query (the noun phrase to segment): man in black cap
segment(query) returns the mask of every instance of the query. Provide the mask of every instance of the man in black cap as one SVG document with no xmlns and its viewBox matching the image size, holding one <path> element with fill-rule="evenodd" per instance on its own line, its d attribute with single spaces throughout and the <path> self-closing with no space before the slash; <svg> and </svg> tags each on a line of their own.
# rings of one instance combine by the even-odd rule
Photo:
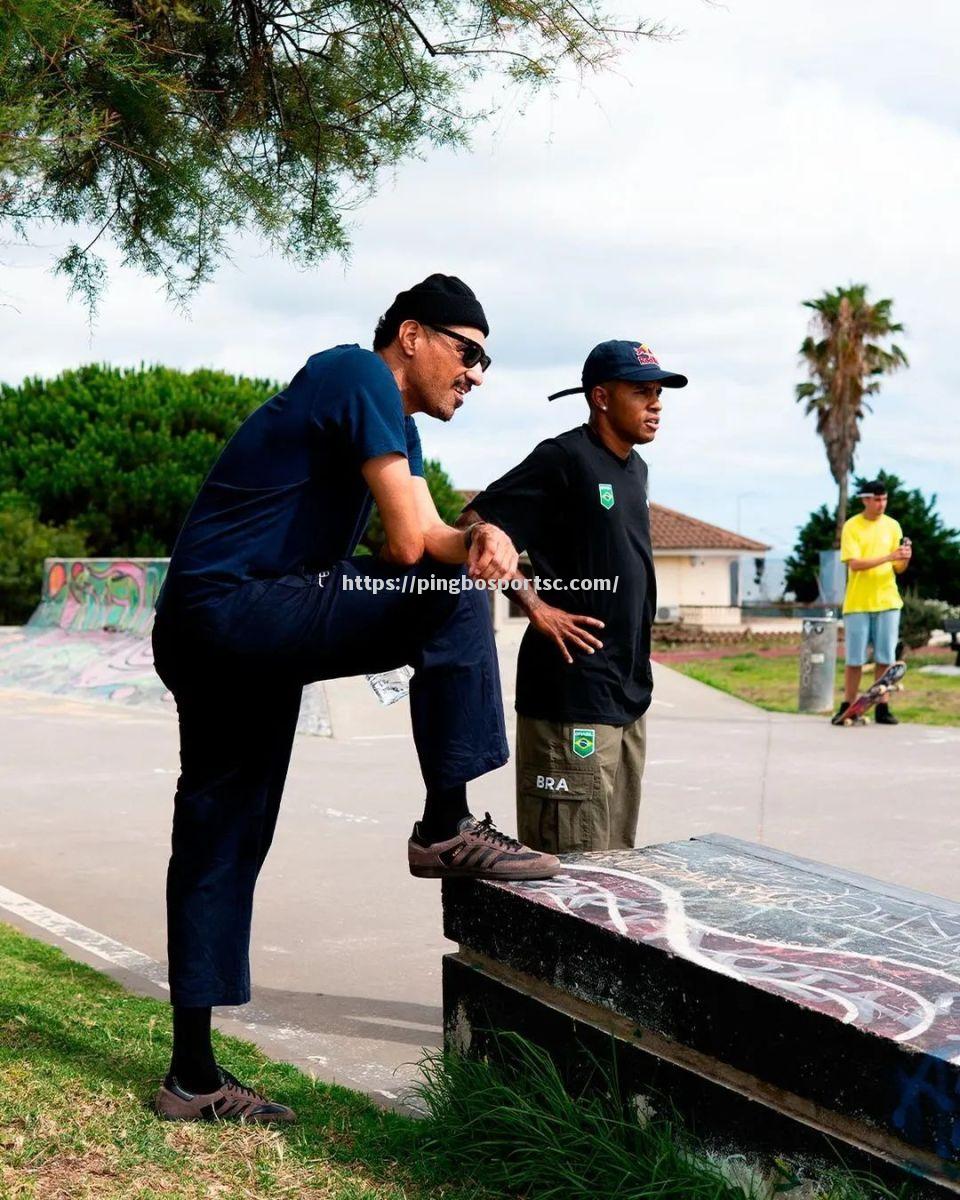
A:
<svg viewBox="0 0 960 1200">
<path fill-rule="evenodd" d="M 508 760 L 495 647 L 484 591 L 464 588 L 464 568 L 474 579 L 499 580 L 513 575 L 518 555 L 506 534 L 486 523 L 462 532 L 441 522 L 424 479 L 415 412 L 449 421 L 491 363 L 484 348 L 488 324 L 474 293 L 457 278 L 435 274 L 397 298 L 377 325 L 373 352 L 345 344 L 312 356 L 288 386 L 249 416 L 225 448 L 194 501 L 173 552 L 154 628 L 155 662 L 179 707 L 181 756 L 167 884 L 169 972 L 174 1031 L 172 1065 L 155 1102 L 165 1118 L 290 1121 L 292 1110 L 246 1088 L 215 1062 L 210 1039 L 211 1005 L 241 1005 L 250 999 L 248 951 L 254 886 L 274 831 L 304 683 L 414 665 L 410 696 L 413 732 L 426 789 L 425 810 L 407 846 L 410 871 L 421 877 L 544 878 L 557 872 L 557 859 L 528 849 L 469 812 L 466 783 Z M 381 557 L 352 557 L 376 500 L 387 540 Z"/>
<path fill-rule="evenodd" d="M 519 651 L 516 700 L 517 720 L 516 784 L 519 837 L 534 847 L 555 853 L 632 847 L 635 842 L 645 750 L 645 713 L 651 701 L 650 634 L 657 601 L 650 541 L 646 465 L 632 448 L 653 441 L 660 424 L 662 387 L 686 387 L 687 377 L 663 369 L 647 346 L 639 342 L 612 340 L 594 347 L 584 364 L 581 387 L 556 393 L 551 398 L 584 392 L 589 406 L 589 422 L 539 444 L 525 460 L 474 498 L 461 522 L 489 521 L 508 533 L 518 549 L 527 551 L 542 594 L 530 587 L 511 593 L 525 609 L 530 621 Z"/>
</svg>

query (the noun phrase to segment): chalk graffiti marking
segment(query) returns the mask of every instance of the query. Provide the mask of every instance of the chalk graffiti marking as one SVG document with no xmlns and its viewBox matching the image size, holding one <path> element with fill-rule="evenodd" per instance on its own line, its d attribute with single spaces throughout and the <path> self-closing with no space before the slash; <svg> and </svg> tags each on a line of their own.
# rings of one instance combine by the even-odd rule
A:
<svg viewBox="0 0 960 1200">
<path fill-rule="evenodd" d="M 533 900 L 610 929 L 630 939 L 661 947 L 709 970 L 830 1015 L 839 1020 L 931 1054 L 943 1053 L 946 1046 L 950 1063 L 960 1063 L 960 973 L 855 951 L 799 944 L 733 932 L 689 915 L 683 892 L 645 874 L 577 862 L 565 864 L 568 872 L 546 881 L 506 885 Z"/>
</svg>

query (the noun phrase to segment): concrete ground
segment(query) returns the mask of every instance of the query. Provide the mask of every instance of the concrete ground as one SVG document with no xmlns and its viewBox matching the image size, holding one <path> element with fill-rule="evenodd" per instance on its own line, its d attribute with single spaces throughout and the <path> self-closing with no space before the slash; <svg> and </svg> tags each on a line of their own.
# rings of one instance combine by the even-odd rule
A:
<svg viewBox="0 0 960 1200">
<path fill-rule="evenodd" d="M 440 1045 L 440 959 L 447 948 L 440 929 L 439 885 L 409 877 L 404 844 L 423 797 L 404 703 L 382 709 L 363 680 L 342 680 L 328 686 L 334 739 L 298 737 L 278 832 L 259 887 L 252 952 L 255 994 L 252 1006 L 224 1014 L 221 1024 L 319 1076 L 393 1100 L 412 1077 L 421 1048 Z M 642 843 L 662 842 L 708 832 L 726 833 L 960 900 L 960 806 L 956 803 L 960 730 L 914 726 L 833 729 L 824 719 L 767 714 L 658 665 L 640 835 Z M 143 990 L 161 997 L 164 955 L 163 882 L 177 760 L 176 724 L 169 716 L 0 691 L 0 917 Z M 511 766 L 482 779 L 471 790 L 473 811 L 490 810 L 506 828 L 514 828 Z M 504 687 L 511 698 L 518 630 L 510 625 L 500 637 Z"/>
</svg>

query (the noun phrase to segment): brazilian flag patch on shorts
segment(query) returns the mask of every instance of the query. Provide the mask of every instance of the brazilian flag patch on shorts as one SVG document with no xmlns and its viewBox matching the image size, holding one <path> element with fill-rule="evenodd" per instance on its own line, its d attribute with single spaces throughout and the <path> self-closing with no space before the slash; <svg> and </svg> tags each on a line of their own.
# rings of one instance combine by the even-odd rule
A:
<svg viewBox="0 0 960 1200">
<path fill-rule="evenodd" d="M 595 754 L 595 730 L 588 728 L 574 728 L 572 734 L 572 750 L 578 757 L 585 758 Z"/>
</svg>

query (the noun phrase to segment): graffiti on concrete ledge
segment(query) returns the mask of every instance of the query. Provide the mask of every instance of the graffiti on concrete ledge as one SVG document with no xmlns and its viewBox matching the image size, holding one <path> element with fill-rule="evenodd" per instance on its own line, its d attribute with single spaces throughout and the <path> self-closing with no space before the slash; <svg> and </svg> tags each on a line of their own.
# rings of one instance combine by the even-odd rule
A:
<svg viewBox="0 0 960 1200">
<path fill-rule="evenodd" d="M 890 909 L 875 896 L 839 881 L 832 889 L 823 878 L 806 889 L 797 886 L 797 872 L 754 861 L 748 874 L 740 856 L 716 857 L 709 874 L 691 863 L 652 847 L 638 864 L 636 854 L 615 852 L 564 861 L 565 872 L 549 881 L 505 885 L 532 900 L 609 929 L 629 939 L 655 945 L 710 970 L 816 1010 L 954 1065 L 960 1064 L 960 917 L 917 908 L 908 915 Z M 804 925 L 803 917 L 816 912 L 816 918 Z"/>
<path fill-rule="evenodd" d="M 41 601 L 26 626 L 0 631 L 0 687 L 25 689 L 79 699 L 118 702 L 126 705 L 173 708 L 173 698 L 154 671 L 151 638 L 156 602 L 168 568 L 169 559 L 101 559 L 79 558 L 45 560 Z M 301 732 L 328 737 L 331 732 L 324 685 L 318 682 L 305 687 L 297 729 Z"/>
<path fill-rule="evenodd" d="M 152 629 L 156 601 L 169 563 L 164 559 L 98 560 L 94 559 L 47 559 L 45 563 L 41 602 L 28 623 L 33 628 L 57 628 L 74 633 L 111 631 L 146 636 Z"/>
<path fill-rule="evenodd" d="M 923 1054 L 913 1071 L 900 1073 L 900 1102 L 893 1114 L 893 1125 L 908 1141 L 918 1141 L 926 1130 L 934 1129 L 936 1137 L 934 1150 L 940 1157 L 948 1160 L 960 1157 L 960 1080 L 943 1055 Z M 950 1054 L 950 1047 L 946 1047 L 946 1054 Z"/>
<path fill-rule="evenodd" d="M 36 628 L 29 626 L 0 635 L 0 686 L 99 701 L 111 701 L 134 705 L 171 705 L 172 698 L 154 672 L 150 638 L 119 633 L 93 632 L 77 635 L 59 628 Z"/>
</svg>

